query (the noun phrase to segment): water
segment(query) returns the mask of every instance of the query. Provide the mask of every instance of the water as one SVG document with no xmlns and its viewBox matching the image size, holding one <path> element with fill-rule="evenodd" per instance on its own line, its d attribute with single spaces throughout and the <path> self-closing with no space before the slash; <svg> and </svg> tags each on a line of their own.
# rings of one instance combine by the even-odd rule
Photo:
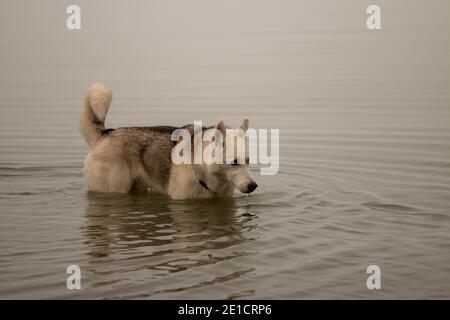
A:
<svg viewBox="0 0 450 320">
<path fill-rule="evenodd" d="M 173 1 L 169 2 L 131 1 L 125 6 L 119 1 L 78 1 L 82 9 L 82 31 L 65 30 L 65 4 L 48 1 L 7 1 L 0 3 L 0 298 L 220 298 L 450 298 L 450 117 L 449 5 L 448 1 L 377 1 L 382 8 L 382 31 L 370 32 L 365 28 L 365 4 L 360 1 L 333 2 L 261 1 Z M 87 193 L 82 180 L 82 161 L 88 150 L 76 127 L 84 89 L 97 80 L 107 83 L 114 92 L 113 104 L 107 119 L 107 127 L 150 125 L 183 125 L 198 119 L 209 125 L 222 119 L 230 125 L 239 125 L 243 117 L 249 117 L 253 128 L 280 128 L 280 172 L 274 176 L 260 176 L 256 167 L 252 174 L 260 186 L 254 194 L 221 201 L 172 201 L 161 195 L 112 195 Z M 382 267 L 382 290 L 366 289 L 366 266 L 374 264 Z M 73 263 L 82 269 L 81 291 L 66 290 L 66 268 Z"/>
</svg>

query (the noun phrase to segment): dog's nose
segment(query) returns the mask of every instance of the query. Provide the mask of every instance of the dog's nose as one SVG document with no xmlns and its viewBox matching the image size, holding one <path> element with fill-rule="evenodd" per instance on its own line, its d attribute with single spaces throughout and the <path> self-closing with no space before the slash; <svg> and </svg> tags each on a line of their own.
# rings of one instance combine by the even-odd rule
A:
<svg viewBox="0 0 450 320">
<path fill-rule="evenodd" d="M 247 188 L 248 192 L 249 193 L 253 192 L 257 187 L 258 186 L 253 180 L 252 182 L 248 184 Z"/>
</svg>

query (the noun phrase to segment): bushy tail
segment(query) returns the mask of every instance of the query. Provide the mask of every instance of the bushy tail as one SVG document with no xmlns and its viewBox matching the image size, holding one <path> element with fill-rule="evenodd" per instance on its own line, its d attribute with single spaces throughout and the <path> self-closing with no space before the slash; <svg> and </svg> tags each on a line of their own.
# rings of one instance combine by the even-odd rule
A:
<svg viewBox="0 0 450 320">
<path fill-rule="evenodd" d="M 92 147 L 99 139 L 105 129 L 104 123 L 112 98 L 112 93 L 104 84 L 96 83 L 90 86 L 85 95 L 84 102 L 80 117 L 79 127 L 81 132 L 89 146 Z"/>
</svg>

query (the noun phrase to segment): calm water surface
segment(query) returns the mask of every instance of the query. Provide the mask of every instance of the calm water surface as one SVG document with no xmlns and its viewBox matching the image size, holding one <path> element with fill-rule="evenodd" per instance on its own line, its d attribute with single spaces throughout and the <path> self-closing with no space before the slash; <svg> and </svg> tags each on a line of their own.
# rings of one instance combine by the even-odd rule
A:
<svg viewBox="0 0 450 320">
<path fill-rule="evenodd" d="M 78 1 L 82 9 L 82 31 L 65 30 L 65 4 L 48 1 L 5 1 L 0 3 L 0 298 L 152 298 L 450 298 L 450 37 L 450 5 L 448 1 L 407 1 L 378 1 L 383 11 L 383 30 L 372 33 L 365 29 L 365 8 L 370 4 L 357 1 L 334 2 L 260 1 L 173 1 L 169 2 L 133 1 L 125 7 L 120 1 Z M 243 117 L 249 117 L 253 128 L 280 128 L 280 172 L 275 176 L 260 176 L 257 167 L 252 174 L 260 186 L 254 194 L 216 201 L 172 201 L 161 195 L 115 195 L 87 193 L 82 180 L 82 162 L 88 150 L 76 127 L 84 90 L 95 81 L 107 82 L 115 94 L 106 126 L 183 125 L 198 119 L 209 125 L 223 119 L 229 125 L 239 125 Z M 82 271 L 82 291 L 66 290 L 66 266 L 77 263 Z M 377 263 L 382 269 L 382 290 L 366 289 L 366 266 Z"/>
</svg>

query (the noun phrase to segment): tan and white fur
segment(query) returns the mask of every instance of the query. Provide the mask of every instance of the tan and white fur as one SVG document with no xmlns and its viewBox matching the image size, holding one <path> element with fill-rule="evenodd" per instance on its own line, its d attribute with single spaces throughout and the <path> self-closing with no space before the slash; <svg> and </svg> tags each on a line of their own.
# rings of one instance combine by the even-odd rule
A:
<svg viewBox="0 0 450 320">
<path fill-rule="evenodd" d="M 129 193 L 136 190 L 144 190 L 153 189 L 159 192 L 168 194 L 172 199 L 198 199 L 216 197 L 232 196 L 235 188 L 244 193 L 249 193 L 255 190 L 257 186 L 249 175 L 248 160 L 248 152 L 246 151 L 246 159 L 236 159 L 235 164 L 174 164 L 171 160 L 172 148 L 178 143 L 171 140 L 172 132 L 179 128 L 168 126 L 142 127 L 131 127 L 112 129 L 105 129 L 105 120 L 112 98 L 112 93 L 104 84 L 92 84 L 86 93 L 80 117 L 80 130 L 91 150 L 85 159 L 84 174 L 85 181 L 89 191 L 104 192 Z M 223 134 L 225 146 L 227 142 L 224 123 L 220 120 L 215 127 Z M 241 128 L 244 132 L 248 129 L 248 120 L 244 119 Z M 194 129 L 191 124 L 181 127 L 194 134 Z M 245 135 L 238 135 L 236 139 L 245 139 Z M 206 147 L 208 143 L 203 142 L 202 147 Z"/>
</svg>

